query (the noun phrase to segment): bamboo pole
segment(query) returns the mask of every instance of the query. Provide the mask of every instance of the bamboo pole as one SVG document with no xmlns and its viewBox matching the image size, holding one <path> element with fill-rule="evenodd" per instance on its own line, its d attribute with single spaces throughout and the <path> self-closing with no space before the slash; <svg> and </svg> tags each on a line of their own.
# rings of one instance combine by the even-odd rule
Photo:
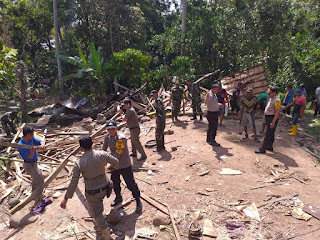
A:
<svg viewBox="0 0 320 240">
<path fill-rule="evenodd" d="M 70 153 L 61 163 L 45 180 L 44 184 L 44 188 L 46 188 L 52 180 L 54 180 L 56 177 L 60 172 L 67 164 L 70 157 L 77 154 L 80 150 L 80 149 L 79 145 L 75 150 Z M 17 205 L 9 211 L 12 214 L 20 210 L 21 209 L 31 201 L 33 200 L 35 196 L 35 192 L 33 191 L 31 195 L 27 197 Z M 89 136 L 93 139 L 98 136 L 104 131 L 105 131 L 106 125 L 106 124 L 101 127 L 94 133 Z M 119 113 L 117 113 L 109 120 L 113 120 L 116 119 L 119 115 Z"/>
</svg>

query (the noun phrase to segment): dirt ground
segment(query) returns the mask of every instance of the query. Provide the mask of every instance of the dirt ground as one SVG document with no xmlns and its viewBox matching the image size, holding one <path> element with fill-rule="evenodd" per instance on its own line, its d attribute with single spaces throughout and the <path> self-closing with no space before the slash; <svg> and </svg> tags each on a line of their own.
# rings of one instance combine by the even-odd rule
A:
<svg viewBox="0 0 320 240">
<path fill-rule="evenodd" d="M 133 166 L 158 169 L 151 174 L 145 171 L 135 172 L 135 176 L 141 192 L 159 201 L 169 205 L 175 218 L 182 239 L 188 239 L 188 230 L 195 217 L 195 213 L 199 210 L 203 218 L 199 222 L 202 226 L 204 219 L 212 219 L 214 228 L 217 232 L 217 240 L 231 239 L 226 227 L 226 222 L 231 221 L 244 223 L 245 227 L 241 231 L 240 239 L 289 239 L 293 236 L 311 231 L 319 226 L 319 220 L 312 218 L 308 221 L 299 220 L 290 215 L 290 210 L 299 200 L 305 204 L 310 204 L 315 207 L 320 207 L 319 191 L 320 192 L 319 165 L 315 158 L 299 147 L 300 136 L 292 137 L 287 135 L 288 123 L 284 120 L 278 125 L 274 147 L 274 152 L 262 155 L 258 155 L 253 152 L 260 147 L 262 143 L 256 143 L 252 137 L 242 141 L 243 134 L 239 134 L 242 130 L 238 122 L 229 117 L 218 130 L 217 140 L 222 147 L 212 147 L 206 143 L 207 121 L 190 121 L 188 116 L 181 116 L 181 122 L 172 124 L 171 119 L 167 119 L 166 130 L 173 130 L 174 134 L 165 136 L 166 150 L 158 154 L 149 149 L 145 149 L 148 156 L 146 162 L 139 162 L 133 158 Z M 59 207 L 60 201 L 64 198 L 64 193 L 49 206 L 36 222 L 22 228 L 16 229 L 3 228 L 0 233 L 0 239 L 10 240 L 35 239 L 53 239 L 61 227 L 69 226 L 75 220 L 79 223 L 78 230 L 85 231 L 83 224 L 89 229 L 93 229 L 93 223 L 81 219 L 88 216 L 87 207 L 83 193 L 83 183 L 80 179 L 79 187 L 65 210 Z M 153 217 L 160 211 L 143 200 L 143 214 L 134 213 L 135 203 L 133 202 L 122 210 L 124 214 L 120 223 L 111 227 L 118 236 L 116 239 L 132 239 L 135 234 L 142 229 L 158 232 L 152 239 L 175 239 L 171 224 L 164 230 L 160 230 L 152 224 Z M 260 221 L 250 219 L 234 208 L 241 203 L 245 205 L 255 203 L 259 211 Z M 242 171 L 241 175 L 219 175 L 222 168 L 229 168 Z M 290 196 L 297 195 L 293 200 L 285 200 L 259 207 L 261 204 L 270 202 L 278 197 Z M 313 240 L 320 239 L 320 231 L 293 239 L 304 239 Z M 141 139 L 143 143 L 150 139 L 154 138 L 154 129 L 146 135 L 142 134 Z M 105 214 L 110 210 L 110 204 L 114 197 L 113 193 L 110 198 L 105 200 Z M 130 198 L 131 194 L 127 189 L 123 188 L 123 195 L 125 200 Z M 152 120 L 142 124 L 143 128 L 154 125 L 156 121 Z M 258 130 L 262 121 L 260 117 L 257 121 Z M 267 187 L 252 189 L 251 188 L 268 184 Z M 85 239 L 73 236 L 65 239 Z M 210 171 L 207 175 L 199 176 L 204 171 Z M 6 219 L 7 215 L 3 213 L 2 218 Z M 172 147 L 177 147 L 176 151 L 172 151 Z M 290 176 L 296 176 L 301 182 Z M 212 239 L 207 237 L 198 239 Z"/>
</svg>

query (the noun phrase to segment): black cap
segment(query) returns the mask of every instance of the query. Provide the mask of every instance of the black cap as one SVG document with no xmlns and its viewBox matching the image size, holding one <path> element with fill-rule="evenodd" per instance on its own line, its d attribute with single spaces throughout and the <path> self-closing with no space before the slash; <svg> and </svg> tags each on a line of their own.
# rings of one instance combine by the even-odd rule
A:
<svg viewBox="0 0 320 240">
<path fill-rule="evenodd" d="M 215 83 L 213 85 L 212 83 L 211 89 L 215 88 L 219 88 L 219 85 Z"/>
<path fill-rule="evenodd" d="M 124 99 L 123 103 L 126 104 L 130 104 L 131 106 L 131 100 L 129 99 Z"/>
<path fill-rule="evenodd" d="M 249 93 L 253 93 L 253 88 L 248 88 L 247 91 Z"/>
<path fill-rule="evenodd" d="M 278 90 L 276 87 L 272 87 L 272 86 L 268 89 L 267 93 L 276 92 L 277 94 Z"/>
<path fill-rule="evenodd" d="M 113 129 L 117 128 L 117 123 L 113 120 L 111 120 L 107 122 L 106 130 L 107 129 Z"/>
</svg>

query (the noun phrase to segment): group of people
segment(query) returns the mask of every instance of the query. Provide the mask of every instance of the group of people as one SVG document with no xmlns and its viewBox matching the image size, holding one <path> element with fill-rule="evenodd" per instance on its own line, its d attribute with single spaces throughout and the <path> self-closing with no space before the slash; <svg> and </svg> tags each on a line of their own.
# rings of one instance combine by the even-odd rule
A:
<svg viewBox="0 0 320 240">
<path fill-rule="evenodd" d="M 103 199 L 110 196 L 113 189 L 116 196 L 110 205 L 113 207 L 122 203 L 123 199 L 121 193 L 121 175 L 124 180 L 126 186 L 132 193 L 132 195 L 136 201 L 136 212 L 141 214 L 142 208 L 142 204 L 140 198 L 140 191 L 135 181 L 126 136 L 117 130 L 117 123 L 113 120 L 109 120 L 106 125 L 107 132 L 104 141 L 103 146 L 101 150 L 96 150 L 92 148 L 93 142 L 90 136 L 85 136 L 79 139 L 79 144 L 80 150 L 85 153 L 75 162 L 72 172 L 72 178 L 60 206 L 65 209 L 69 199 L 73 196 L 78 184 L 80 177 L 83 176 L 85 187 L 85 195 L 88 205 L 88 211 L 93 220 L 95 228 L 97 240 L 112 240 L 111 235 L 106 220 L 103 215 L 104 208 L 103 203 Z M 43 142 L 34 136 L 34 129 L 28 125 L 23 128 L 23 136 L 18 144 L 31 145 L 31 149 L 19 148 L 17 149 L 24 161 L 24 170 L 32 177 L 32 188 L 35 198 L 34 206 L 39 205 L 43 196 L 44 180 L 40 170 L 37 165 L 38 155 L 37 150 L 46 148 Z M 137 115 L 131 104 L 131 100 L 125 99 L 124 104 L 126 112 L 122 120 L 127 121 L 131 134 L 132 152 L 131 156 L 136 157 L 138 151 L 142 156 L 137 160 L 145 160 L 147 157 L 139 139 L 139 135 L 140 129 Z M 105 167 L 111 171 L 111 180 L 106 176 Z M 108 148 L 110 153 L 107 152 Z M 123 113 L 121 109 L 120 113 Z"/>
<path fill-rule="evenodd" d="M 59 206 L 66 208 L 68 200 L 72 197 L 77 187 L 80 176 L 84 177 L 85 191 L 89 213 L 93 217 L 97 239 L 107 240 L 112 239 L 107 223 L 103 215 L 103 199 L 110 196 L 113 188 L 115 193 L 115 198 L 111 205 L 113 207 L 123 202 L 121 191 L 121 176 L 136 201 L 136 212 L 141 213 L 142 205 L 140 198 L 140 191 L 135 181 L 130 156 L 140 161 L 146 160 L 147 156 L 139 138 L 140 128 L 137 114 L 131 104 L 131 99 L 124 99 L 123 108 L 118 111 L 130 130 L 131 143 L 132 149 L 130 155 L 126 136 L 118 131 L 116 121 L 112 120 L 108 121 L 106 125 L 107 131 L 101 151 L 92 148 L 93 142 L 89 136 L 82 137 L 79 141 L 80 150 L 85 153 L 74 163 L 72 178 L 63 200 Z M 261 147 L 254 152 L 261 154 L 273 150 L 274 135 L 279 119 L 281 102 L 277 94 L 278 90 L 274 85 L 270 85 L 266 95 L 255 97 L 252 87 L 247 89 L 241 98 L 242 85 L 238 84 L 233 91 L 230 101 L 234 119 L 239 119 L 245 131 L 244 139 L 248 138 L 248 127 L 252 126 L 255 141 L 260 142 L 257 137 L 255 121 L 255 114 L 258 109 L 264 110 L 264 125 L 266 129 L 265 136 Z M 24 169 L 32 178 L 32 189 L 35 193 L 35 206 L 39 204 L 42 198 L 44 182 L 41 172 L 37 165 L 38 155 L 37 150 L 46 148 L 42 141 L 34 136 L 34 129 L 28 125 L 23 128 L 23 136 L 18 144 L 32 145 L 31 149 L 17 148 L 24 161 Z M 216 140 L 216 135 L 219 123 L 222 125 L 224 115 L 229 106 L 228 94 L 221 84 L 213 84 L 207 93 L 204 101 L 207 108 L 206 117 L 208 121 L 208 127 L 206 141 L 215 148 L 221 146 Z M 303 114 L 307 102 L 300 88 L 295 91 L 296 95 L 294 99 L 292 86 L 288 84 L 286 96 L 282 99 L 285 113 L 290 113 L 292 106 L 292 127 L 289 131 L 289 135 L 295 135 L 297 131 L 297 121 Z M 156 140 L 156 147 L 154 151 L 159 152 L 165 150 L 164 133 L 166 118 L 165 106 L 157 90 L 152 90 L 151 96 L 154 101 L 153 106 L 155 110 L 156 124 L 155 136 Z M 193 116 L 191 120 L 197 120 L 197 114 L 202 121 L 204 113 L 201 108 L 200 85 L 187 79 L 188 94 L 192 101 Z M 179 121 L 178 116 L 181 106 L 182 99 L 186 97 L 185 92 L 177 80 L 171 92 L 169 103 L 172 107 L 172 122 Z M 17 114 L 5 114 L 3 122 L 7 122 L 6 118 L 16 119 Z M 111 171 L 111 180 L 106 176 L 105 167 Z M 320 86 L 317 97 L 320 103 Z M 136 158 L 139 152 L 140 157 Z"/>
</svg>

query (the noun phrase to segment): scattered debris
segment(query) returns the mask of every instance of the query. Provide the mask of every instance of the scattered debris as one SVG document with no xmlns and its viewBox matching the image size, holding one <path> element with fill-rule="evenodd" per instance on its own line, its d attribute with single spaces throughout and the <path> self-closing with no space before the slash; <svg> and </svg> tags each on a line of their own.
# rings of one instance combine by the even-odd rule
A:
<svg viewBox="0 0 320 240">
<path fill-rule="evenodd" d="M 243 223 L 240 223 L 229 221 L 227 223 L 226 221 L 226 226 L 231 239 L 234 239 L 242 237 L 245 235 L 243 231 L 246 227 Z"/>
<path fill-rule="evenodd" d="M 307 213 L 311 215 L 317 219 L 320 220 L 320 209 L 316 208 L 315 208 L 311 205 L 307 205 L 303 207 L 302 210 Z"/>
<path fill-rule="evenodd" d="M 220 175 L 240 175 L 243 173 L 239 170 L 234 170 L 230 168 L 222 168 L 222 171 L 219 172 Z"/>
<path fill-rule="evenodd" d="M 246 205 L 242 205 L 236 206 L 236 209 L 243 212 L 246 216 L 254 220 L 261 221 L 258 210 L 255 204 L 256 203 L 252 203 L 252 204 L 248 206 Z"/>
<path fill-rule="evenodd" d="M 209 170 L 202 172 L 198 174 L 198 176 L 202 176 L 206 175 L 210 173 L 210 170 Z"/>
<path fill-rule="evenodd" d="M 312 217 L 312 216 L 302 210 L 302 209 L 298 207 L 294 207 L 290 209 L 290 214 L 295 218 L 300 220 L 304 220 L 307 221 L 311 219 Z"/>
<path fill-rule="evenodd" d="M 203 233 L 202 231 L 203 236 L 207 236 L 213 238 L 217 238 L 217 231 L 213 229 L 213 224 L 212 220 L 208 219 L 204 219 Z"/>
</svg>

